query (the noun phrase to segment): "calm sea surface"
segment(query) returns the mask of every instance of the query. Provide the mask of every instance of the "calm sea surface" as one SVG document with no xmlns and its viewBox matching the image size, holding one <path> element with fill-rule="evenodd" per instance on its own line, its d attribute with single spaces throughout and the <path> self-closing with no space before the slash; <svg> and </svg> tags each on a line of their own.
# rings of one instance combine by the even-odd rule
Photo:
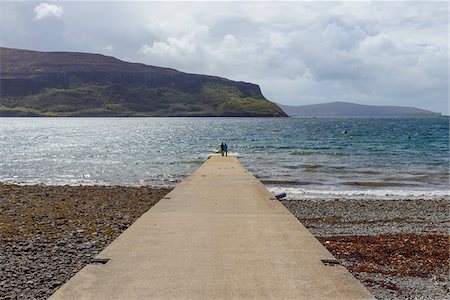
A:
<svg viewBox="0 0 450 300">
<path fill-rule="evenodd" d="M 200 166 L 210 153 L 223 141 L 227 142 L 230 151 L 239 154 L 242 163 L 268 186 L 273 191 L 287 191 L 289 198 L 305 199 L 366 198 L 386 199 L 435 198 L 449 197 L 449 119 L 349 119 L 257 118 L 0 118 L 0 182 L 58 184 L 100 184 L 145 185 L 176 184 Z"/>
</svg>

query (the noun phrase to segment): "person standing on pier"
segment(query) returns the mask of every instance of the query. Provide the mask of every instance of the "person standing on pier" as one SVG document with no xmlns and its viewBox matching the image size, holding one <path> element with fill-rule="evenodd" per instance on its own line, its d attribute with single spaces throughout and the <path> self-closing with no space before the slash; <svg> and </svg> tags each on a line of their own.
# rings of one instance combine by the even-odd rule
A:
<svg viewBox="0 0 450 300">
<path fill-rule="evenodd" d="M 223 149 L 222 155 L 223 157 L 223 152 L 225 152 L 225 156 L 227 156 L 228 152 L 227 154 L 228 147 L 226 143 L 225 142 Z"/>
<path fill-rule="evenodd" d="M 223 157 L 224 155 L 224 150 L 225 146 L 223 142 L 222 142 L 220 146 L 221 151 L 220 149 L 220 151 Z"/>
</svg>

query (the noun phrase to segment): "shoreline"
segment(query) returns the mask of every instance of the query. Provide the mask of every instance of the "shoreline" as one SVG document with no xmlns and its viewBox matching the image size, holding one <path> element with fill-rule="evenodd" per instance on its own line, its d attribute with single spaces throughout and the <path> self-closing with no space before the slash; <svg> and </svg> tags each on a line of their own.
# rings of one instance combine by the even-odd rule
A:
<svg viewBox="0 0 450 300">
<path fill-rule="evenodd" d="M 428 200 L 432 201 L 441 200 L 450 200 L 450 193 L 448 188 L 444 189 L 439 189 L 423 188 L 417 189 L 394 187 L 388 188 L 388 186 L 384 186 L 383 188 L 376 187 L 368 188 L 358 188 L 357 184 L 353 188 L 343 189 L 342 187 L 339 189 L 327 189 L 326 185 L 318 187 L 305 188 L 301 185 L 294 186 L 290 185 L 277 185 L 269 184 L 265 187 L 273 193 L 286 192 L 287 196 L 286 200 L 295 201 L 300 201 L 304 200 L 311 201 L 331 201 L 335 200 L 350 201 L 400 201 L 405 200 L 409 201 L 414 200 Z"/>
<path fill-rule="evenodd" d="M 0 282 L 0 299 L 45 299 L 86 264 L 138 218 L 168 193 L 173 187 L 143 186 L 59 186 L 0 184 Z M 379 299 L 406 298 L 431 299 L 445 299 L 448 294 L 448 216 L 449 200 L 283 200 L 283 204 L 316 236 L 341 263 Z"/>
<path fill-rule="evenodd" d="M 449 292 L 449 251 L 449 215 L 450 201 L 445 199 L 437 200 L 418 200 L 285 200 L 280 202 L 304 224 L 340 262 L 378 299 L 447 299 Z"/>
</svg>

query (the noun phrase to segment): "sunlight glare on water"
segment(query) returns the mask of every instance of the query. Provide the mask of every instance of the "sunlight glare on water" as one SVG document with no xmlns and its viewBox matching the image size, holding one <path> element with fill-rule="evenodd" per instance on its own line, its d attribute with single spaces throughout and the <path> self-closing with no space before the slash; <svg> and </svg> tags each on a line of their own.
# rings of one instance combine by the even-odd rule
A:
<svg viewBox="0 0 450 300">
<path fill-rule="evenodd" d="M 285 188 L 310 191 L 332 190 L 349 192 L 374 190 L 377 196 L 382 191 L 441 191 L 449 193 L 449 124 L 446 118 L 426 119 L 363 119 L 277 118 L 0 118 L 0 182 L 59 184 L 99 184 L 146 185 L 173 184 L 180 181 L 196 169 L 222 141 L 227 142 L 231 152 L 239 153 L 242 163 L 273 190 Z"/>
</svg>

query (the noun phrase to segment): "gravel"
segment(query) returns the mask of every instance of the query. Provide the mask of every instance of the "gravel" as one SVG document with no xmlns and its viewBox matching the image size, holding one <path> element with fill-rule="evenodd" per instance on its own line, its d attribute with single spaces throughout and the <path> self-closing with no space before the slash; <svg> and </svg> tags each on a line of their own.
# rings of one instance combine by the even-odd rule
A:
<svg viewBox="0 0 450 300">
<path fill-rule="evenodd" d="M 0 184 L 0 299 L 46 299 L 58 288 L 84 266 L 139 217 L 171 190 L 167 188 L 102 186 L 24 186 Z"/>
<path fill-rule="evenodd" d="M 281 201 L 294 215 L 317 236 L 340 235 L 374 235 L 398 233 L 404 232 L 413 233 L 447 233 L 449 226 L 449 200 L 443 199 L 439 200 L 337 200 L 327 201 L 313 200 L 303 201 Z"/>
<path fill-rule="evenodd" d="M 170 188 L 106 186 L 46 186 L 42 185 L 24 186 L 0 183 L 0 299 L 46 299 L 101 251 L 140 216 L 171 190 Z M 379 299 L 448 299 L 448 251 L 449 199 L 436 200 L 381 200 L 286 201 L 282 202 L 341 262 L 357 278 Z"/>
<path fill-rule="evenodd" d="M 447 198 L 439 200 L 348 200 L 282 201 L 286 208 L 294 214 L 355 277 L 360 280 L 377 299 L 449 299 L 449 214 L 450 202 Z"/>
</svg>

